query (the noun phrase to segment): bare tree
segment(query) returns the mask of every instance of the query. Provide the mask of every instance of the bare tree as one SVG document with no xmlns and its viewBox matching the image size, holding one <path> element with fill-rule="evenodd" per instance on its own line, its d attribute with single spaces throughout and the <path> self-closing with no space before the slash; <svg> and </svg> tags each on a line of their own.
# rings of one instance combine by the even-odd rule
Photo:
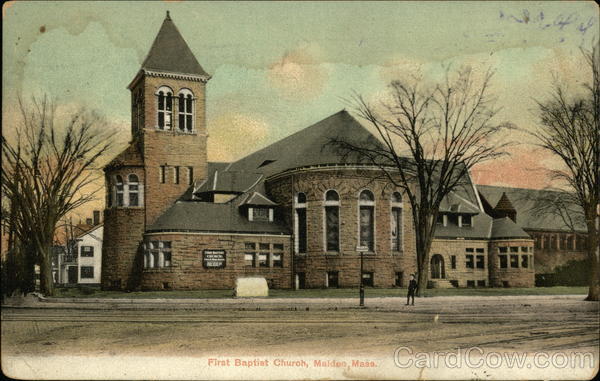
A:
<svg viewBox="0 0 600 381">
<path fill-rule="evenodd" d="M 455 70 L 446 69 L 445 79 L 436 85 L 428 85 L 418 77 L 393 81 L 390 85 L 391 101 L 383 101 L 375 105 L 369 104 L 361 95 L 356 95 L 353 101 L 356 113 L 376 129 L 378 141 L 356 143 L 341 139 L 332 139 L 330 143 L 340 148 L 348 157 L 354 156 L 375 165 L 392 184 L 405 192 L 412 208 L 412 219 L 415 233 L 419 294 L 423 293 L 428 284 L 429 254 L 436 227 L 436 221 L 442 200 L 451 192 L 469 184 L 468 172 L 474 165 L 504 154 L 503 149 L 507 144 L 499 141 L 497 133 L 513 127 L 509 123 L 495 124 L 494 120 L 498 110 L 495 106 L 495 98 L 490 95 L 490 82 L 494 73 L 488 70 L 480 81 L 476 81 L 473 71 L 468 66 Z"/>
<path fill-rule="evenodd" d="M 598 301 L 600 296 L 600 253 L 599 249 L 600 231 L 598 224 L 600 203 L 600 127 L 599 123 L 600 103 L 600 62 L 599 51 L 597 47 L 590 51 L 582 51 L 583 56 L 591 72 L 591 81 L 585 84 L 583 94 L 569 94 L 565 87 L 558 83 L 554 86 L 549 99 L 537 102 L 540 121 L 539 127 L 533 134 L 541 147 L 550 152 L 561 160 L 564 168 L 551 170 L 551 176 L 556 182 L 558 188 L 562 188 L 561 195 L 562 202 L 549 204 L 553 210 L 549 212 L 563 216 L 568 215 L 575 215 L 572 210 L 574 205 L 580 207 L 587 230 L 586 239 L 587 254 L 590 261 L 590 280 L 587 300 Z"/>
<path fill-rule="evenodd" d="M 40 286 L 43 293 L 51 296 L 54 292 L 51 263 L 51 257 L 55 230 L 59 221 L 68 213 L 94 199 L 97 192 L 102 187 L 95 186 L 95 182 L 102 174 L 94 167 L 111 145 L 110 131 L 100 130 L 101 118 L 96 114 L 82 110 L 72 113 L 64 126 L 57 126 L 56 106 L 45 97 L 40 100 L 34 98 L 30 105 L 26 105 L 19 99 L 21 123 L 15 127 L 17 137 L 11 141 L 2 136 L 2 191 L 9 198 L 13 213 L 14 232 L 21 245 L 32 247 L 35 261 L 40 267 Z"/>
</svg>

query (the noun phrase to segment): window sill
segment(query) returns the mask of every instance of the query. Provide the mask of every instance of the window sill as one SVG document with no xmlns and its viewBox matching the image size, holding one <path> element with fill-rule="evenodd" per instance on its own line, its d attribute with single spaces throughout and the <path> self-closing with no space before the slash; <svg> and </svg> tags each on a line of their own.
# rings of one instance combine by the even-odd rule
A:
<svg viewBox="0 0 600 381">
<path fill-rule="evenodd" d="M 147 268 L 143 269 L 143 272 L 150 273 L 157 273 L 165 271 L 168 272 L 172 272 L 173 268 L 172 265 L 171 267 L 155 268 Z"/>
<path fill-rule="evenodd" d="M 176 134 L 187 135 L 197 135 L 197 131 L 196 130 L 188 131 L 183 131 L 177 128 L 163 129 L 162 129 L 157 126 L 155 128 L 156 131 L 163 132 L 167 132 Z"/>
<path fill-rule="evenodd" d="M 136 210 L 138 209 L 142 209 L 145 207 L 141 206 L 112 206 L 114 207 L 106 208 L 110 210 L 113 209 L 132 209 Z"/>
</svg>

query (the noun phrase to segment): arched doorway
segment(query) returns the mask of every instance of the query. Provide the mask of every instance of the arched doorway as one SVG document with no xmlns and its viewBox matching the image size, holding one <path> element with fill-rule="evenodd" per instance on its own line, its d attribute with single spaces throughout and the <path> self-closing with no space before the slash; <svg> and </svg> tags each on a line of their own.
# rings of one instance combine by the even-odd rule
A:
<svg viewBox="0 0 600 381">
<path fill-rule="evenodd" d="M 432 256 L 430 264 L 431 272 L 431 279 L 444 279 L 445 277 L 445 272 L 444 261 L 443 257 L 439 254 L 436 254 Z"/>
</svg>

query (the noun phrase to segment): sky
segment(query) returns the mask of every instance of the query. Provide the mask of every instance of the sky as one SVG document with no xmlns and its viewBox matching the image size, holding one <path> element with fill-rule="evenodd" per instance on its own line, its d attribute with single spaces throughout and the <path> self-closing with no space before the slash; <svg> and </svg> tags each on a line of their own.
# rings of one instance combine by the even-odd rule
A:
<svg viewBox="0 0 600 381">
<path fill-rule="evenodd" d="M 547 98 L 555 77 L 575 91 L 589 78 L 579 49 L 589 49 L 599 41 L 599 7 L 590 1 L 546 2 L 259 2 L 121 1 L 66 2 L 12 1 L 3 5 L 3 134 L 7 134 L 16 119 L 16 99 L 47 94 L 67 111 L 82 106 L 99 111 L 117 132 L 118 148 L 125 147 L 130 137 L 130 95 L 126 87 L 138 71 L 168 10 L 173 20 L 202 66 L 212 77 L 207 86 L 208 157 L 213 161 L 231 161 L 312 124 L 344 108 L 351 109 L 347 99 L 354 91 L 369 99 L 378 99 L 393 79 L 418 71 L 430 79 L 440 78 L 444 65 L 469 65 L 480 71 L 490 68 L 495 71 L 492 89 L 501 110 L 497 120 L 511 122 L 524 131 L 532 131 L 536 128 L 535 100 Z M 515 132 L 511 138 L 521 144 L 511 147 L 511 156 L 473 168 L 473 178 L 477 183 L 541 189 L 548 184 L 543 169 L 558 165 L 553 158 L 535 147 L 525 132 Z"/>
</svg>

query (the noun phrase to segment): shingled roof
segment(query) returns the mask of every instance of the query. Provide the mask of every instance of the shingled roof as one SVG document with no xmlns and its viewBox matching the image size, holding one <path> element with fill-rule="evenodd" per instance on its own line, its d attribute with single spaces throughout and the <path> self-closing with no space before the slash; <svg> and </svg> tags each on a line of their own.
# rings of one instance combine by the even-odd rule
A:
<svg viewBox="0 0 600 381">
<path fill-rule="evenodd" d="M 253 192 L 252 194 L 248 194 L 248 195 L 241 203 L 241 205 L 260 206 L 276 206 L 277 204 L 262 194 L 257 192 Z"/>
<path fill-rule="evenodd" d="M 252 222 L 242 215 L 239 206 L 244 205 L 258 205 L 275 206 L 273 202 L 266 197 L 265 180 L 272 176 L 297 168 L 346 164 L 372 164 L 364 159 L 346 156 L 343 151 L 331 144 L 331 140 L 336 138 L 352 144 L 361 145 L 368 144 L 372 146 L 381 145 L 380 141 L 346 111 L 342 110 L 300 131 L 259 150 L 233 163 L 209 163 L 207 179 L 195 187 L 194 192 L 197 196 L 203 193 L 238 193 L 239 195 L 226 203 L 219 204 L 194 200 L 191 194 L 191 189 L 150 227 L 149 230 L 188 230 L 244 232 L 286 232 L 286 228 L 277 222 Z M 489 238 L 491 233 L 492 218 L 479 209 L 479 201 L 469 178 L 464 185 L 456 189 L 442 204 L 442 210 L 449 212 L 473 215 L 473 227 L 463 229 L 456 226 L 438 227 L 435 237 L 463 237 L 467 239 Z M 516 236 L 521 236 L 525 233 L 520 231 Z"/>
<path fill-rule="evenodd" d="M 170 17 L 168 10 L 167 15 L 163 23 L 141 68 L 145 70 L 203 76 L 209 76 L 201 66 Z"/>
<path fill-rule="evenodd" d="M 503 194 L 507 195 L 516 211 L 518 224 L 525 229 L 534 230 L 561 231 L 572 231 L 570 227 L 565 224 L 563 220 L 555 215 L 540 213 L 537 209 L 536 204 L 541 200 L 552 199 L 553 195 L 558 196 L 557 192 L 546 190 L 542 190 L 519 188 L 493 186 L 481 185 L 477 185 L 477 189 L 482 197 L 482 201 L 487 202 L 489 206 L 499 204 Z M 583 232 L 587 230 L 583 220 L 577 219 L 578 215 L 583 215 L 580 207 L 573 205 L 572 210 L 573 210 L 572 217 L 575 218 L 575 230 Z"/>
<path fill-rule="evenodd" d="M 500 211 L 514 211 L 515 209 L 513 205 L 510 200 L 506 194 L 506 192 L 503 192 L 502 195 L 499 200 L 494 209 Z"/>
<path fill-rule="evenodd" d="M 345 110 L 343 110 L 312 125 L 255 152 L 233 163 L 228 170 L 233 171 L 262 173 L 267 177 L 291 169 L 319 165 L 334 165 L 348 163 L 348 158 L 344 157 L 344 153 L 334 145 L 330 144 L 331 139 L 339 138 L 350 143 L 359 144 L 381 144 L 376 138 Z M 370 164 L 365 159 L 359 160 L 350 158 L 354 164 Z"/>
<path fill-rule="evenodd" d="M 222 232 L 264 234 L 290 234 L 287 228 L 279 221 L 272 222 L 260 221 L 249 221 L 247 217 L 240 213 L 239 207 L 240 203 L 239 197 L 230 202 L 226 203 L 196 202 L 189 202 L 181 201 L 177 202 L 162 215 L 147 229 L 148 232 L 157 231 L 185 231 Z"/>
<path fill-rule="evenodd" d="M 143 156 L 140 151 L 138 144 L 135 142 L 131 142 L 127 148 L 125 149 L 113 159 L 105 166 L 105 169 L 118 167 L 125 166 L 144 166 Z"/>
<path fill-rule="evenodd" d="M 520 227 L 509 218 L 505 217 L 503 218 L 493 220 L 490 238 L 495 239 L 523 238 L 531 239 L 531 237 Z"/>
</svg>

